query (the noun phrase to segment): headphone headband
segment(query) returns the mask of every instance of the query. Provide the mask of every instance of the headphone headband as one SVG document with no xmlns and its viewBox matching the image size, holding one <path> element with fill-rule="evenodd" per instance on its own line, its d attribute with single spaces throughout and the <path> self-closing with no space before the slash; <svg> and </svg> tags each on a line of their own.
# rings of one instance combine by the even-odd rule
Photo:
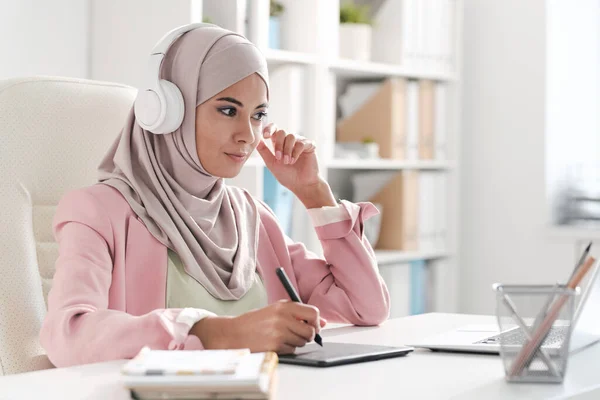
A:
<svg viewBox="0 0 600 400">
<path fill-rule="evenodd" d="M 181 124 L 184 114 L 184 103 L 182 94 L 175 84 L 167 80 L 160 79 L 160 69 L 167 52 L 171 46 L 180 36 L 194 29 L 214 25 L 205 23 L 192 23 L 175 28 L 165 34 L 152 49 L 147 70 L 147 74 L 144 87 L 140 88 L 136 97 L 134 110 L 137 122 L 144 129 L 156 134 L 165 134 L 175 131 Z"/>
<path fill-rule="evenodd" d="M 192 23 L 177 27 L 166 33 L 155 45 L 151 51 L 149 63 L 149 73 L 150 81 L 147 83 L 152 83 L 152 85 L 146 85 L 146 88 L 153 88 L 157 86 L 160 78 L 160 68 L 163 60 L 172 44 L 182 35 L 194 29 L 206 26 L 212 26 L 212 24 L 204 23 Z"/>
</svg>

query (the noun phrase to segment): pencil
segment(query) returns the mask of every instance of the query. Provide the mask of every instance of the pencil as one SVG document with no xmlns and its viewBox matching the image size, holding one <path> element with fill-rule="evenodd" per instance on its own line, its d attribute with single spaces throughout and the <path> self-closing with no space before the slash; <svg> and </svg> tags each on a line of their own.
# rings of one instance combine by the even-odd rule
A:
<svg viewBox="0 0 600 400">
<path fill-rule="evenodd" d="M 547 335 L 558 315 L 561 309 L 568 299 L 568 295 L 562 295 L 554 304 L 544 320 L 532 335 L 532 339 L 527 341 L 517 356 L 511 368 L 510 373 L 511 376 L 517 376 L 521 374 L 524 366 L 529 363 L 537 351 L 543 340 Z M 595 261 L 595 257 L 589 257 L 586 261 L 576 272 L 567 285 L 568 289 L 575 289 L 585 275 L 591 268 Z"/>
</svg>

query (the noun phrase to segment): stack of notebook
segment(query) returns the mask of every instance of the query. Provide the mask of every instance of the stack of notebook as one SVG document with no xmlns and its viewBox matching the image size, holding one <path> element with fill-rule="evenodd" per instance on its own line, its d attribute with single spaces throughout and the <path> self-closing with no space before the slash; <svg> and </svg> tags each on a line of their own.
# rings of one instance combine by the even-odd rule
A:
<svg viewBox="0 0 600 400">
<path fill-rule="evenodd" d="M 247 349 L 235 350 L 173 351 L 152 350 L 145 347 L 138 355 L 123 367 L 122 373 L 124 386 L 129 389 L 133 399 L 269 399 L 273 397 L 275 375 L 279 359 L 275 353 L 250 353 Z"/>
</svg>

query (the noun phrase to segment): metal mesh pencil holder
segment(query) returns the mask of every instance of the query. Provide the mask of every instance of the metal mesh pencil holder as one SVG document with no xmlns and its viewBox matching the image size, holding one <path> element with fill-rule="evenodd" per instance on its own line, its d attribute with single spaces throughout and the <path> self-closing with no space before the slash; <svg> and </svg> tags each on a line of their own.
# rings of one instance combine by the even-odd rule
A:
<svg viewBox="0 0 600 400">
<path fill-rule="evenodd" d="M 500 331 L 504 333 L 499 336 L 500 352 L 505 371 L 505 377 L 508 382 L 549 383 L 559 383 L 563 381 L 567 366 L 569 348 L 574 312 L 575 296 L 579 294 L 579 288 L 571 289 L 564 285 L 509 285 L 495 284 L 496 298 L 496 312 Z"/>
</svg>

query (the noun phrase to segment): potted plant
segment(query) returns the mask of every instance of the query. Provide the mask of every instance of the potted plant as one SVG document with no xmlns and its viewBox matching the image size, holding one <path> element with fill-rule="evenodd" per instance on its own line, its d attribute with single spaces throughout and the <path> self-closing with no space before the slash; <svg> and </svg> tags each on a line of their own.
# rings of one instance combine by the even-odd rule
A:
<svg viewBox="0 0 600 400">
<path fill-rule="evenodd" d="M 351 0 L 346 0 L 340 6 L 339 50 L 339 57 L 363 61 L 370 61 L 371 53 L 372 21 L 370 15 L 370 7 L 367 5 L 355 5 Z"/>
<path fill-rule="evenodd" d="M 379 158 L 379 144 L 371 137 L 367 137 L 363 138 L 362 142 L 365 148 L 365 153 L 368 159 L 369 158 Z"/>
<path fill-rule="evenodd" d="M 269 47 L 275 49 L 280 49 L 280 16 L 285 10 L 283 4 L 275 0 L 270 0 L 270 8 L 269 31 Z"/>
</svg>

